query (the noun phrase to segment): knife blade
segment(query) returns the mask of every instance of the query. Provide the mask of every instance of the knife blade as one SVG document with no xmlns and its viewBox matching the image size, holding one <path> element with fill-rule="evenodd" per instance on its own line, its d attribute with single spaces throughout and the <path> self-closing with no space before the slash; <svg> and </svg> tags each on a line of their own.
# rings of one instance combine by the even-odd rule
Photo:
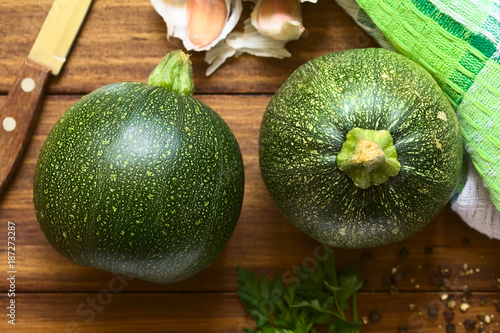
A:
<svg viewBox="0 0 500 333">
<path fill-rule="evenodd" d="M 74 41 L 90 7 L 92 0 L 55 0 L 29 54 L 8 95 L 5 103 L 0 112 L 0 194 L 2 193 L 22 157 L 25 148 L 28 142 L 37 119 L 50 75 L 58 75 L 64 63 Z"/>
</svg>

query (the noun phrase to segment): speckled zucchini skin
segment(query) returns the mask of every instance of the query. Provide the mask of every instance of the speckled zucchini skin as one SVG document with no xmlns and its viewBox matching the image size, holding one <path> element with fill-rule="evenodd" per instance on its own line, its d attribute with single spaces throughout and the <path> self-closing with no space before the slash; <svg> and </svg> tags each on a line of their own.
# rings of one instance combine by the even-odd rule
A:
<svg viewBox="0 0 500 333">
<path fill-rule="evenodd" d="M 336 247 L 361 248 L 383 245 L 405 239 L 425 226 L 444 206 L 450 198 L 456 186 L 462 160 L 462 145 L 456 115 L 438 86 L 428 73 L 416 64 L 401 55 L 382 49 L 359 49 L 328 54 L 314 59 L 299 67 L 286 81 L 271 100 L 262 120 L 259 142 L 260 164 L 263 179 L 275 203 L 290 222 L 310 236 L 322 242 Z M 355 127 L 377 130 L 388 130 L 393 138 L 401 168 L 397 176 L 392 177 L 384 184 L 363 189 L 356 187 L 350 178 L 337 167 L 336 159 L 348 131 Z"/>
<path fill-rule="evenodd" d="M 130 82 L 108 85 L 85 96 L 68 110 L 55 125 L 45 143 L 38 160 L 34 181 L 34 203 L 40 227 L 48 240 L 58 251 L 76 263 L 159 283 L 168 283 L 182 280 L 202 270 L 215 260 L 226 244 L 236 225 L 241 209 L 244 186 L 244 172 L 241 154 L 236 140 L 228 126 L 212 109 L 191 97 L 186 97 L 162 88 L 139 83 Z"/>
</svg>

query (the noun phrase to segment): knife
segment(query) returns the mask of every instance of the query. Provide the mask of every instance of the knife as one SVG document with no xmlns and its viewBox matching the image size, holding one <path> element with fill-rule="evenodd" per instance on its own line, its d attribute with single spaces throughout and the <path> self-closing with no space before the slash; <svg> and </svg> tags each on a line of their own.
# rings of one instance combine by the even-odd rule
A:
<svg viewBox="0 0 500 333">
<path fill-rule="evenodd" d="M 55 0 L 31 50 L 19 74 L 16 79 L 13 87 L 8 94 L 4 105 L 0 112 L 0 193 L 4 190 L 21 158 L 37 119 L 50 75 L 58 75 L 65 61 L 73 42 L 83 22 L 92 0 Z"/>
</svg>

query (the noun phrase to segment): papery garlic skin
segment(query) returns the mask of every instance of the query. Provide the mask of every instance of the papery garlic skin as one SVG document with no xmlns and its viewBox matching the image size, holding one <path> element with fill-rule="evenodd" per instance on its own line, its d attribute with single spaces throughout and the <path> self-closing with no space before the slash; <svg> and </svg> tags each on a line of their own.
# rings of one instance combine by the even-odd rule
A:
<svg viewBox="0 0 500 333">
<path fill-rule="evenodd" d="M 210 49 L 226 37 L 235 27 L 241 15 L 242 7 L 242 0 L 150 0 L 156 11 L 162 16 L 167 26 L 167 38 L 173 37 L 181 39 L 186 50 L 202 51 Z M 219 34 L 215 37 L 209 33 L 202 38 L 199 32 L 207 29 L 211 32 L 221 30 Z M 224 2 L 226 7 L 225 20 L 221 12 L 220 2 Z M 211 8 L 215 11 L 215 15 L 206 9 Z M 215 38 L 211 41 L 206 40 Z"/>
<path fill-rule="evenodd" d="M 288 41 L 298 39 L 304 33 L 305 29 L 302 24 L 301 3 L 306 2 L 316 3 L 318 0 L 248 0 L 256 3 L 250 18 L 244 21 L 244 32 L 231 32 L 238 22 L 242 11 L 242 0 L 151 0 L 153 7 L 163 18 L 167 25 L 167 36 L 181 39 L 186 50 L 202 51 L 207 50 L 205 61 L 210 65 L 206 71 L 206 76 L 210 75 L 230 57 L 246 53 L 263 57 L 273 57 L 281 59 L 292 56 L 284 47 Z"/>
<path fill-rule="evenodd" d="M 278 40 L 285 40 L 287 41 L 299 39 L 305 29 L 302 23 L 302 19 L 301 6 L 299 0 L 258 0 L 251 14 L 251 24 L 263 35 Z"/>
<path fill-rule="evenodd" d="M 206 52 L 205 61 L 210 65 L 206 71 L 206 75 L 209 76 L 219 67 L 223 64 L 226 59 L 233 56 L 238 56 L 244 53 L 248 53 L 256 56 L 265 57 L 272 57 L 281 59 L 292 56 L 284 47 L 288 40 L 277 40 L 261 34 L 252 24 L 250 18 L 246 20 L 245 19 L 244 32 L 234 32 L 228 35 L 226 39 L 222 41 L 213 48 Z"/>
<path fill-rule="evenodd" d="M 164 20 L 167 26 L 167 37 L 169 40 L 171 36 L 178 37 L 182 31 L 185 31 L 187 26 L 186 13 L 187 0 L 151 0 L 151 4 L 157 12 Z M 183 18 L 185 19 L 178 19 Z"/>
</svg>

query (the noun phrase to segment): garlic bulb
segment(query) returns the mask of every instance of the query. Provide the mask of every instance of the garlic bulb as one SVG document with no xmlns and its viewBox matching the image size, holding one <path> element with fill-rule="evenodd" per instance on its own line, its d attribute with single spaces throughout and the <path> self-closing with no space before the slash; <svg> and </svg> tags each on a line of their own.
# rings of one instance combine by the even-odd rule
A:
<svg viewBox="0 0 500 333">
<path fill-rule="evenodd" d="M 255 5 L 250 18 L 244 20 L 244 32 L 231 32 L 239 21 L 242 10 L 242 0 L 150 0 L 153 6 L 166 22 L 168 39 L 173 36 L 182 40 L 186 50 L 202 51 L 207 50 L 205 61 L 210 65 L 205 73 L 208 77 L 231 56 L 238 56 L 244 53 L 265 57 L 273 57 L 281 59 L 292 55 L 283 47 L 288 41 L 298 39 L 305 31 L 302 21 L 301 3 L 307 1 L 314 3 L 318 0 L 251 0 Z"/>
<path fill-rule="evenodd" d="M 168 38 L 173 37 L 181 39 L 186 49 L 198 51 L 209 50 L 220 41 L 224 39 L 233 29 L 237 23 L 240 17 L 242 9 L 242 0 L 150 0 L 156 11 L 162 16 L 167 26 L 167 34 Z"/>
</svg>

